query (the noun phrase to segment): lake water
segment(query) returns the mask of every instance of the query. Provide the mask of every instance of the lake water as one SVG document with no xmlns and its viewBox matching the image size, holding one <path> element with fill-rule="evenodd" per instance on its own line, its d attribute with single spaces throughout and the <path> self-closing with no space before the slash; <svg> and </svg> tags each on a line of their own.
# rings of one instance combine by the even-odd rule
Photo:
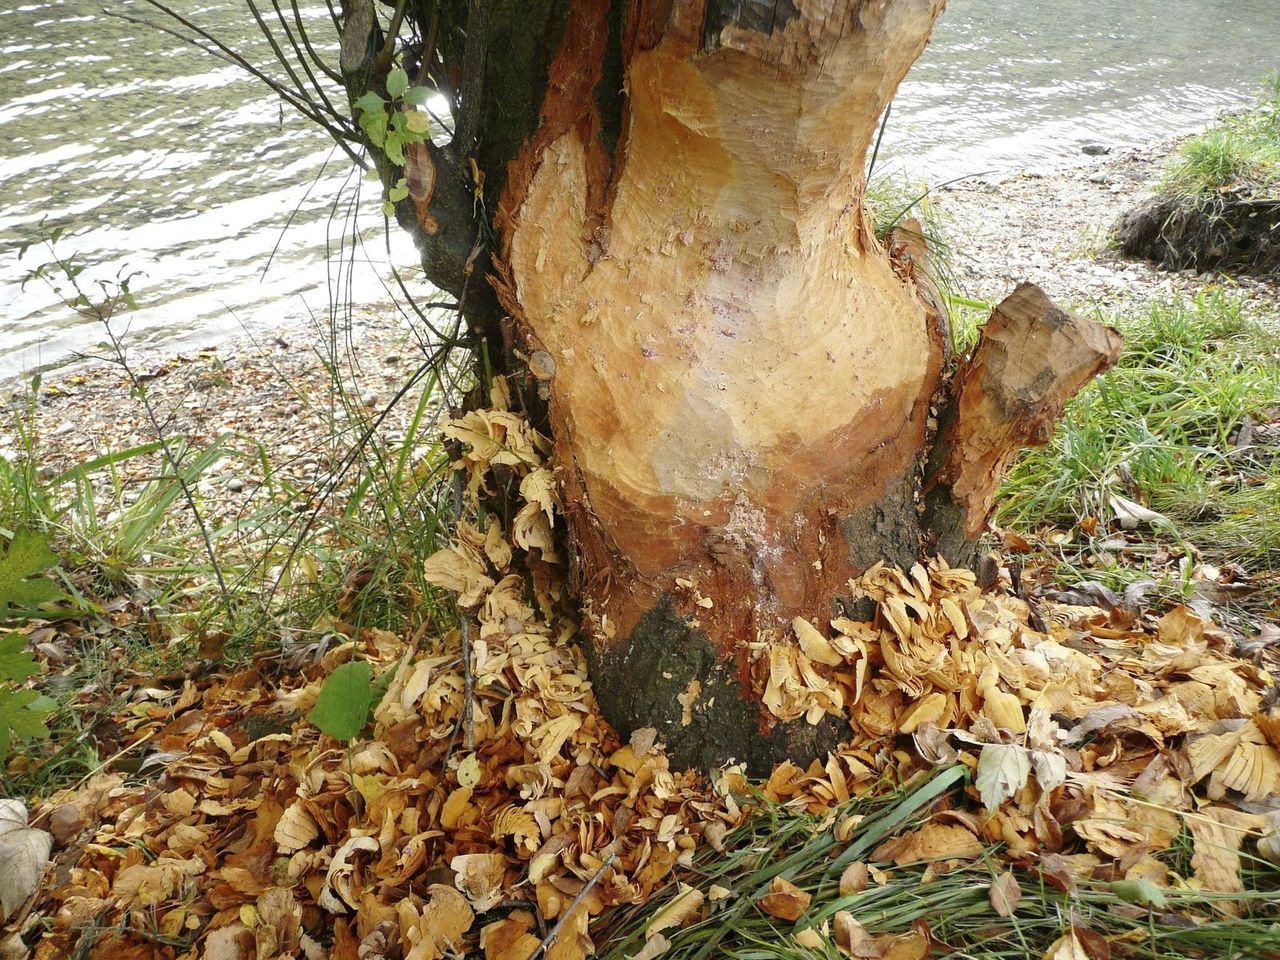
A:
<svg viewBox="0 0 1280 960">
<path fill-rule="evenodd" d="M 45 0 L 0 8 L 0 379 L 91 351 L 103 340 L 102 328 L 67 310 L 43 283 L 21 284 L 29 270 L 47 258 L 38 247 L 19 261 L 15 245 L 66 228 L 59 250 L 87 263 L 86 281 L 140 270 L 132 284 L 142 308 L 129 316 L 129 343 L 185 345 L 248 330 L 264 333 L 328 314 L 331 303 L 387 300 L 388 263 L 412 263 L 413 252 L 402 238 L 384 236 L 376 187 L 360 180 L 344 154 L 243 73 L 164 34 L 103 13 L 101 0 Z M 898 95 L 882 154 L 912 175 L 933 181 L 973 173 L 1051 167 L 1077 161 L 1083 142 L 1136 143 L 1187 130 L 1222 109 L 1244 104 L 1263 73 L 1280 66 L 1280 0 L 1052 0 L 951 0 L 926 54 Z M 245 7 L 237 0 L 172 0 L 172 5 L 260 63 L 270 58 Z M 332 28 L 323 3 L 303 13 L 313 38 L 330 40 Z M 106 1 L 113 12 L 164 22 L 141 3 Z"/>
</svg>

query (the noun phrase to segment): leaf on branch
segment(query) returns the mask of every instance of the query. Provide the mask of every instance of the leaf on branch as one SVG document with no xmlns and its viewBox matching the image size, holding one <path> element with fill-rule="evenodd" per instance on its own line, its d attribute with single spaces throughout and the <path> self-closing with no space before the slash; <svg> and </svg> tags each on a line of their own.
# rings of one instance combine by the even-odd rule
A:
<svg viewBox="0 0 1280 960">
<path fill-rule="evenodd" d="M 398 98 L 405 94 L 409 86 L 408 75 L 404 69 L 397 67 L 389 72 L 386 83 L 388 93 L 393 99 Z"/>
<path fill-rule="evenodd" d="M 358 98 L 353 103 L 353 108 L 364 113 L 380 113 L 384 111 L 385 105 L 385 101 L 377 93 L 370 91 Z"/>
<path fill-rule="evenodd" d="M 434 91 L 427 87 L 419 86 L 414 86 L 406 90 L 403 98 L 406 103 L 414 107 L 426 107 L 430 99 L 435 95 Z"/>
</svg>

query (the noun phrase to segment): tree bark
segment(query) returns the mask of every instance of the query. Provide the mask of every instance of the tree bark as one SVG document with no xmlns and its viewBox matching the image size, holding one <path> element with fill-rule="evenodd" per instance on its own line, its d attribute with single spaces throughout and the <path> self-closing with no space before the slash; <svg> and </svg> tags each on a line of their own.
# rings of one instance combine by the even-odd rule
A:
<svg viewBox="0 0 1280 960">
<path fill-rule="evenodd" d="M 473 328 L 521 369 L 551 438 L 596 698 L 620 733 L 655 726 L 677 763 L 710 767 L 735 759 L 760 772 L 784 757 L 807 762 L 849 733 L 838 704 L 817 716 L 781 719 L 762 705 L 778 648 L 797 644 L 796 617 L 824 629 L 831 616 L 859 612 L 842 606 L 849 579 L 881 559 L 906 567 L 936 549 L 967 552 L 988 518 L 1000 473 L 1021 444 L 1042 442 L 1064 399 L 1118 355 L 1116 335 L 1055 308 L 1035 288 L 1023 287 L 998 308 L 977 352 L 949 379 L 949 330 L 923 263 L 926 253 L 907 230 L 880 242 L 864 202 L 866 152 L 882 111 L 925 44 L 945 0 L 633 0 L 580 0 L 570 4 L 490 5 L 471 22 L 489 48 L 479 66 L 471 54 L 473 101 L 457 129 L 475 131 L 476 142 L 426 148 L 411 158 L 410 196 L 398 216 L 418 236 L 429 274 L 453 292 L 470 291 Z M 478 227 L 459 212 L 480 190 L 464 174 L 470 159 L 484 175 L 485 221 Z M 520 17 L 531 26 L 512 66 L 495 38 L 514 29 Z M 469 280 L 480 265 L 497 299 Z"/>
</svg>

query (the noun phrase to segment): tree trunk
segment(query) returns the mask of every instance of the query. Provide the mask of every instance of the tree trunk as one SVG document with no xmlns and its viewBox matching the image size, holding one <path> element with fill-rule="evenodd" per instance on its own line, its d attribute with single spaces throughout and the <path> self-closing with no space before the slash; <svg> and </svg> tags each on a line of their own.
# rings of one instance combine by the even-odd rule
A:
<svg viewBox="0 0 1280 960">
<path fill-rule="evenodd" d="M 864 203 L 866 153 L 880 115 L 927 40 L 944 0 L 675 0 L 509 4 L 471 1 L 463 69 L 478 79 L 452 145 L 411 151 L 405 172 L 412 194 L 397 213 L 419 240 L 430 276 L 468 299 L 471 325 L 521 371 L 551 437 L 593 681 L 600 706 L 622 734 L 655 726 L 677 763 L 710 766 L 737 759 L 759 772 L 784 757 L 807 763 L 849 733 L 840 705 L 810 696 L 808 714 L 777 694 L 805 621 L 823 632 L 833 615 L 858 615 L 847 581 L 880 559 L 906 567 L 937 549 L 963 561 L 986 522 L 1000 473 L 1020 445 L 1043 440 L 1066 398 L 1119 353 L 1115 333 L 1057 310 L 1035 287 L 1022 286 L 997 310 L 977 351 L 950 377 L 949 330 L 926 270 L 927 254 L 908 229 L 879 242 Z M 492 250 L 463 213 L 480 184 L 466 181 L 464 158 L 475 158 L 491 213 Z M 350 28 L 344 39 L 344 68 L 376 61 L 377 29 L 368 34 L 367 56 L 347 57 L 368 27 Z M 478 264 L 498 299 L 473 280 Z M 388 184 L 402 174 L 382 158 Z M 809 686 L 821 691 L 824 665 Z"/>
</svg>

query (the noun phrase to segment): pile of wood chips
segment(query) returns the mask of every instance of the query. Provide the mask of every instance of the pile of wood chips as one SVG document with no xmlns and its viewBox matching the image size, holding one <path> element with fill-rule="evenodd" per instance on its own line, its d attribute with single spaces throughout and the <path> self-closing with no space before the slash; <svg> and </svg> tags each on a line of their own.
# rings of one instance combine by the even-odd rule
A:
<svg viewBox="0 0 1280 960">
<path fill-rule="evenodd" d="M 429 644 L 367 629 L 292 676 L 253 670 L 188 683 L 173 702 L 121 719 L 154 775 L 127 782 L 112 772 L 49 799 L 34 811 L 34 823 L 53 826 L 60 845 L 41 892 L 16 923 L 28 936 L 43 923 L 35 957 L 380 960 L 432 960 L 477 951 L 489 960 L 577 960 L 592 954 L 591 919 L 613 905 L 641 903 L 677 879 L 689 884 L 650 955 L 732 889 L 701 890 L 687 866 L 743 820 L 751 787 L 733 768 L 712 779 L 673 770 L 650 729 L 623 744 L 597 711 L 563 592 L 553 535 L 558 509 L 545 443 L 514 412 L 474 411 L 448 431 L 466 445 L 467 489 L 480 494 L 498 464 L 519 477 L 525 504 L 509 530 L 462 525 L 455 543 L 428 562 L 430 578 L 454 592 L 467 621 L 473 698 L 467 710 L 460 630 Z M 972 798 L 874 851 L 873 878 L 918 860 L 964 861 L 1001 842 L 1011 858 L 1040 858 L 1055 871 L 1230 892 L 1241 890 L 1238 853 L 1245 842 L 1277 857 L 1280 720 L 1264 708 L 1270 679 L 1264 667 L 1232 657 L 1230 638 L 1181 607 L 1156 620 L 1133 613 L 1029 602 L 976 587 L 973 574 L 936 560 L 905 573 L 876 566 L 850 588 L 877 602 L 872 622 L 793 623 L 793 637 L 760 647 L 770 666 L 765 703 L 781 719 L 842 714 L 851 722 L 851 743 L 805 770 L 783 763 L 757 792 L 811 813 L 826 813 L 871 784 L 907 780 L 933 765 L 963 763 L 973 770 Z M 366 735 L 347 750 L 304 720 L 329 670 L 355 657 L 392 676 Z M 1179 877 L 1155 857 L 1186 829 L 1194 841 L 1193 876 Z M 755 905 L 786 925 L 798 915 L 784 889 Z"/>
</svg>

